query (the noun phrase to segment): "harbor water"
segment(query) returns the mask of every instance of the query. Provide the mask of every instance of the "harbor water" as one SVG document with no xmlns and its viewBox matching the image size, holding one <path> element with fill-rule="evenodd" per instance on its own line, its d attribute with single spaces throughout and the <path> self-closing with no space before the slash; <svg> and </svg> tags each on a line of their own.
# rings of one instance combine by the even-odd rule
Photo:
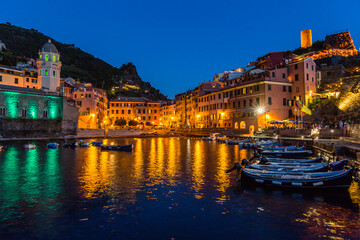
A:
<svg viewBox="0 0 360 240">
<path fill-rule="evenodd" d="M 133 152 L 101 151 L 99 147 L 46 149 L 46 142 L 42 141 L 1 143 L 7 146 L 6 150 L 0 153 L 0 239 L 205 239 L 360 239 L 360 189 L 357 183 L 353 183 L 348 191 L 337 191 L 297 192 L 257 187 L 244 187 L 236 181 L 235 175 L 224 173 L 236 162 L 252 157 L 252 151 L 241 149 L 237 146 L 203 141 L 199 139 L 169 137 L 171 138 L 125 138 L 104 140 L 104 144 L 134 144 Z M 23 149 L 23 144 L 32 143 L 37 145 L 37 149 L 29 150 Z"/>
</svg>

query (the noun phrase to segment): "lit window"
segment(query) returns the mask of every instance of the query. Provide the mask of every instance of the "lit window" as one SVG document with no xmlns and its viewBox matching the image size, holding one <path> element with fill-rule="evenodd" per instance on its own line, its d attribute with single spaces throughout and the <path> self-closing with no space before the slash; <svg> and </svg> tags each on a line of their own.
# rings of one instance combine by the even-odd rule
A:
<svg viewBox="0 0 360 240">
<path fill-rule="evenodd" d="M 47 53 L 45 56 L 45 60 L 48 61 L 49 61 L 49 57 Z"/>
<path fill-rule="evenodd" d="M 56 62 L 56 56 L 54 54 L 53 58 L 53 62 Z"/>
<path fill-rule="evenodd" d="M 48 71 L 49 70 L 45 69 L 45 76 L 48 76 Z"/>
<path fill-rule="evenodd" d="M 53 71 L 53 77 L 56 77 L 56 73 L 57 72 Z"/>
</svg>

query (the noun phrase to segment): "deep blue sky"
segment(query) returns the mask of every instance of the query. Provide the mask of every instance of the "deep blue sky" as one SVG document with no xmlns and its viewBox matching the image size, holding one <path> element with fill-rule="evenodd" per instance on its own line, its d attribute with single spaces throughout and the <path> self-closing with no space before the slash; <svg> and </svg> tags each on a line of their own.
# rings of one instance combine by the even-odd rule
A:
<svg viewBox="0 0 360 240">
<path fill-rule="evenodd" d="M 300 45 L 300 31 L 308 28 L 312 29 L 313 41 L 325 38 L 327 33 L 348 29 L 352 35 L 356 47 L 360 48 L 360 22 L 359 17 L 360 1 L 317 0 L 255 1 L 223 1 L 203 0 L 199 1 L 177 0 L 160 1 L 156 0 L 86 0 L 38 1 L 19 0 L 1 2 L 0 22 L 9 22 L 15 25 L 27 28 L 33 28 L 61 42 L 71 43 L 119 68 L 123 63 L 132 62 L 136 65 L 140 77 L 171 98 L 176 94 L 195 87 L 201 82 L 210 80 L 214 74 L 244 66 L 258 57 L 272 51 L 292 50 Z"/>
</svg>

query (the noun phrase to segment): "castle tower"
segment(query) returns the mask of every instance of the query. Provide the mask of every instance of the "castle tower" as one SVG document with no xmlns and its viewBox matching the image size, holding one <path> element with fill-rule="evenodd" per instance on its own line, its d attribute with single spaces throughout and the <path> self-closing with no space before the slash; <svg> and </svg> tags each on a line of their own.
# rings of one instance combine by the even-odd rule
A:
<svg viewBox="0 0 360 240">
<path fill-rule="evenodd" d="M 38 81 L 40 81 L 43 90 L 51 92 L 55 92 L 59 91 L 60 83 L 60 74 L 61 68 L 60 55 L 57 49 L 54 44 L 52 44 L 50 38 L 43 46 L 39 52 L 39 59 L 37 60 L 38 74 Z"/>
<path fill-rule="evenodd" d="M 311 29 L 305 29 L 307 30 L 302 30 L 301 33 L 301 48 L 307 48 L 312 46 L 312 36 Z"/>
</svg>

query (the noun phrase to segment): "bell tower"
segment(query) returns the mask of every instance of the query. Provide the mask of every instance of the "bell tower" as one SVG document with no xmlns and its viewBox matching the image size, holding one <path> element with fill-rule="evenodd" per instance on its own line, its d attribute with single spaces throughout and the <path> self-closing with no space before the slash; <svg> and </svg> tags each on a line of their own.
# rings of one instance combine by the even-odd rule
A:
<svg viewBox="0 0 360 240">
<path fill-rule="evenodd" d="M 38 79 L 41 83 L 42 89 L 49 92 L 59 92 L 60 82 L 60 73 L 62 65 L 60 61 L 60 55 L 55 45 L 49 40 L 43 46 L 39 52 L 39 57 L 37 61 L 38 75 Z"/>
</svg>

